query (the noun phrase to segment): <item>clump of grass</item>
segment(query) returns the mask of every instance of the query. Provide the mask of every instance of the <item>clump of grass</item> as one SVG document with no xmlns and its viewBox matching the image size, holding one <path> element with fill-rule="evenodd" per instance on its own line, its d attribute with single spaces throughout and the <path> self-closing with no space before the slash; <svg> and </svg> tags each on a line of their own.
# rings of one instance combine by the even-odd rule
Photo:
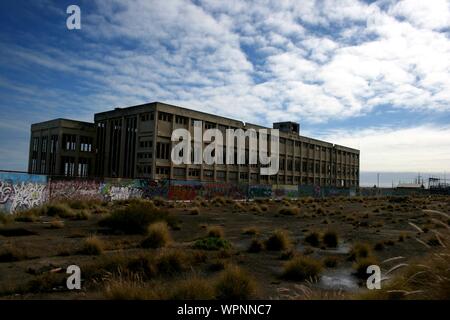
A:
<svg viewBox="0 0 450 320">
<path fill-rule="evenodd" d="M 189 210 L 190 215 L 199 215 L 200 213 L 200 211 L 198 207 L 194 207 Z"/>
<path fill-rule="evenodd" d="M 316 214 L 319 215 L 321 215 L 325 214 L 325 210 L 321 207 L 318 207 L 316 210 Z"/>
<path fill-rule="evenodd" d="M 248 273 L 236 266 L 228 266 L 221 274 L 218 279 L 215 285 L 216 298 L 220 300 L 245 300 L 255 298 L 257 293 L 256 283 L 253 279 Z"/>
<path fill-rule="evenodd" d="M 268 206 L 264 204 L 260 204 L 262 205 L 259 205 L 260 209 L 264 212 L 268 211 Z"/>
<path fill-rule="evenodd" d="M 61 229 L 65 227 L 63 226 L 65 226 L 63 221 L 59 220 L 52 220 L 49 225 L 49 228 L 52 229 Z"/>
<path fill-rule="evenodd" d="M 206 237 L 196 241 L 193 248 L 207 250 L 212 250 L 227 249 L 231 248 L 231 244 L 226 239 L 215 237 Z"/>
<path fill-rule="evenodd" d="M 249 209 L 252 213 L 253 212 L 261 213 L 262 211 L 261 207 L 257 204 L 254 204 L 250 206 Z"/>
<path fill-rule="evenodd" d="M 173 275 L 181 272 L 185 270 L 189 267 L 189 260 L 187 254 L 180 250 L 171 250 L 169 251 L 163 251 L 157 258 L 156 262 L 156 266 L 158 274 L 163 275 Z"/>
<path fill-rule="evenodd" d="M 211 226 L 207 229 L 207 233 L 208 237 L 223 238 L 224 236 L 224 232 L 222 227 L 218 226 Z"/>
<path fill-rule="evenodd" d="M 35 207 L 25 211 L 21 211 L 15 214 L 14 216 L 14 220 L 20 222 L 32 222 L 36 221 L 43 211 L 41 207 Z"/>
<path fill-rule="evenodd" d="M 193 277 L 185 279 L 175 283 L 172 288 L 170 295 L 170 299 L 177 300 L 211 300 L 215 298 L 215 291 L 213 286 L 210 281 L 203 278 L 197 276 L 193 276 Z"/>
<path fill-rule="evenodd" d="M 283 206 L 285 207 L 281 207 L 278 211 L 278 214 L 285 215 L 296 215 L 300 214 L 300 208 L 292 206 Z"/>
<path fill-rule="evenodd" d="M 141 246 L 145 248 L 158 248 L 166 246 L 171 240 L 170 233 L 166 222 L 157 222 L 157 223 L 151 224 L 148 229 L 148 234 L 146 238 L 141 242 Z"/>
<path fill-rule="evenodd" d="M 377 242 L 374 246 L 374 250 L 376 251 L 380 251 L 384 250 L 384 243 L 380 241 L 381 242 Z"/>
<path fill-rule="evenodd" d="M 225 205 L 227 202 L 225 198 L 226 197 L 216 197 L 211 200 L 211 204 L 218 207 L 221 206 Z"/>
<path fill-rule="evenodd" d="M 325 267 L 328 268 L 336 268 L 338 264 L 338 257 L 334 256 L 329 256 L 325 258 L 323 262 Z"/>
<path fill-rule="evenodd" d="M 44 205 L 43 211 L 45 215 L 50 216 L 58 216 L 61 218 L 70 218 L 74 216 L 75 214 L 74 210 L 64 203 L 52 203 L 54 204 L 49 204 L 45 206 Z"/>
<path fill-rule="evenodd" d="M 318 247 L 320 243 L 320 236 L 318 232 L 312 231 L 314 232 L 310 232 L 305 238 L 305 242 L 314 247 Z"/>
<path fill-rule="evenodd" d="M 172 227 L 176 225 L 176 220 L 165 210 L 155 207 L 151 201 L 141 201 L 139 202 L 134 202 L 124 208 L 119 208 L 112 212 L 110 216 L 106 217 L 99 222 L 100 226 L 107 227 L 113 230 L 127 234 L 144 234 L 147 232 L 149 224 L 159 221 L 165 221 Z"/>
<path fill-rule="evenodd" d="M 78 220 L 89 220 L 89 219 L 91 216 L 90 212 L 88 210 L 84 209 L 79 211 L 78 211 L 74 214 L 73 219 Z"/>
<path fill-rule="evenodd" d="M 100 255 L 103 253 L 104 249 L 104 245 L 103 241 L 96 236 L 89 236 L 89 237 L 85 239 L 82 249 L 80 251 L 81 254 L 90 255 Z"/>
<path fill-rule="evenodd" d="M 323 243 L 324 243 L 326 247 L 332 248 L 336 248 L 337 247 L 339 242 L 337 233 L 335 231 L 329 230 L 325 232 L 323 236 Z"/>
<path fill-rule="evenodd" d="M 265 248 L 268 250 L 275 251 L 279 251 L 284 250 L 290 247 L 291 242 L 289 237 L 286 231 L 278 229 L 273 232 L 265 242 Z"/>
<path fill-rule="evenodd" d="M 350 261 L 354 261 L 360 258 L 366 258 L 370 256 L 371 256 L 371 251 L 369 245 L 365 243 L 355 243 L 350 251 L 349 258 Z"/>
<path fill-rule="evenodd" d="M 282 276 L 285 279 L 295 281 L 302 281 L 312 279 L 317 279 L 322 269 L 320 262 L 312 258 L 303 256 L 298 256 L 293 259 L 289 261 L 285 264 Z"/>
<path fill-rule="evenodd" d="M 371 256 L 369 257 L 361 258 L 356 261 L 353 265 L 354 271 L 355 269 L 355 274 L 358 278 L 363 279 L 367 279 L 369 275 L 367 272 L 367 268 L 371 265 L 377 265 L 378 263 L 377 259 Z"/>
<path fill-rule="evenodd" d="M 259 229 L 255 227 L 247 227 L 242 230 L 242 234 L 247 235 L 257 235 L 259 233 Z"/>
<path fill-rule="evenodd" d="M 261 241 L 257 239 L 253 239 L 248 249 L 248 252 L 253 253 L 257 253 L 263 250 L 264 248 L 264 243 Z"/>
<path fill-rule="evenodd" d="M 27 257 L 26 253 L 22 250 L 12 245 L 8 245 L 0 249 L 0 263 L 3 262 L 13 262 L 22 260 L 27 259 Z"/>
</svg>

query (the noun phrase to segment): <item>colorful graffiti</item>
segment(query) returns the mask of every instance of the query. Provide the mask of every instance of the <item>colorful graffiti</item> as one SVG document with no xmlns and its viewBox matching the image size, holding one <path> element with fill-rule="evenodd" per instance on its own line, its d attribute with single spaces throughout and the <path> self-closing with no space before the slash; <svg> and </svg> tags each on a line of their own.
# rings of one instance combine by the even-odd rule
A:
<svg viewBox="0 0 450 320">
<path fill-rule="evenodd" d="M 197 197 L 208 199 L 221 196 L 233 199 L 247 199 L 247 185 L 243 185 L 226 183 L 213 183 L 193 181 L 171 181 L 168 190 L 167 198 L 171 200 L 193 200 Z"/>
<path fill-rule="evenodd" d="M 11 213 L 17 211 L 27 209 L 44 204 L 48 199 L 47 184 L 47 180 L 46 176 L 38 175 L 30 175 L 23 173 L 0 172 L 0 210 Z"/>
<path fill-rule="evenodd" d="M 254 198 L 271 198 L 272 196 L 272 185 L 249 185 L 248 188 L 248 197 L 253 199 Z"/>
<path fill-rule="evenodd" d="M 134 198 L 145 198 L 149 199 L 160 197 L 172 200 L 193 200 L 197 197 L 208 199 L 221 196 L 233 199 L 280 198 L 286 197 L 293 198 L 309 196 L 317 197 L 367 195 L 372 195 L 374 190 L 361 188 L 358 192 L 355 188 L 324 187 L 309 185 L 250 185 L 244 184 L 201 182 L 197 181 L 167 180 L 156 181 L 147 179 L 83 179 L 55 178 L 42 175 L 33 175 L 22 173 L 0 171 L 0 211 L 13 212 L 41 205 L 48 201 L 72 199 L 97 199 L 103 201 L 110 201 Z M 383 195 L 393 195 L 398 190 L 390 189 L 384 191 Z"/>
</svg>

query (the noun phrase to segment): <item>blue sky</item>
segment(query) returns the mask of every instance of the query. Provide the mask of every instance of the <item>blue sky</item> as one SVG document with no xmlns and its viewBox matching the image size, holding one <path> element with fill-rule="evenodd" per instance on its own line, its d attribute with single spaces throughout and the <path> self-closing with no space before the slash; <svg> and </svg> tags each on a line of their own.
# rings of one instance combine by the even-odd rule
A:
<svg viewBox="0 0 450 320">
<path fill-rule="evenodd" d="M 204 1 L 146 0 L 124 1 L 0 1 L 0 133 L 3 137 L 0 152 L 0 169 L 26 170 L 30 123 L 61 117 L 92 121 L 94 113 L 114 108 L 153 101 L 162 101 L 269 126 L 276 121 L 291 120 L 300 122 L 302 134 L 328 140 L 361 149 L 361 167 L 363 171 L 404 172 L 450 172 L 450 1 L 443 0 L 365 1 L 347 0 L 341 1 Z M 81 9 L 81 30 L 67 30 L 66 25 L 66 7 L 76 3 Z"/>
</svg>

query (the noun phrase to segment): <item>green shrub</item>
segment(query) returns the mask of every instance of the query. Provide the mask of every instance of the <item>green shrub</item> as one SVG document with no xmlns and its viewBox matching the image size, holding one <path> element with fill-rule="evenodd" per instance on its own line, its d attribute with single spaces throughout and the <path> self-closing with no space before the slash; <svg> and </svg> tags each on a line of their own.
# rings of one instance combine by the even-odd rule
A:
<svg viewBox="0 0 450 320">
<path fill-rule="evenodd" d="M 286 231 L 282 230 L 275 230 L 265 242 L 265 246 L 267 250 L 276 251 L 278 251 L 287 249 L 290 245 L 290 240 L 288 235 Z"/>
<path fill-rule="evenodd" d="M 146 238 L 141 242 L 141 246 L 145 248 L 157 248 L 166 246 L 170 241 L 170 235 L 169 230 L 165 222 L 158 222 L 149 226 L 148 230 L 148 234 Z"/>
<path fill-rule="evenodd" d="M 226 240 L 222 238 L 214 237 L 206 237 L 196 241 L 193 248 L 207 250 L 212 250 L 227 249 L 231 248 L 231 244 Z"/>
<path fill-rule="evenodd" d="M 166 211 L 155 207 L 151 201 L 141 201 L 140 202 L 132 203 L 127 207 L 118 209 L 112 212 L 110 216 L 106 217 L 99 222 L 100 226 L 108 227 L 113 230 L 122 232 L 126 234 L 145 234 L 147 231 L 150 224 L 157 221 L 166 221 L 170 226 L 174 226 L 176 223 L 175 219 Z"/>
<path fill-rule="evenodd" d="M 252 277 L 246 272 L 236 266 L 228 266 L 220 275 L 215 286 L 216 298 L 220 300 L 245 300 L 255 298 L 257 293 L 256 284 Z"/>
<path fill-rule="evenodd" d="M 312 258 L 303 256 L 298 256 L 293 259 L 289 261 L 285 264 L 282 276 L 288 280 L 298 281 L 302 281 L 312 279 L 316 279 L 319 275 L 322 269 L 320 262 Z"/>
</svg>

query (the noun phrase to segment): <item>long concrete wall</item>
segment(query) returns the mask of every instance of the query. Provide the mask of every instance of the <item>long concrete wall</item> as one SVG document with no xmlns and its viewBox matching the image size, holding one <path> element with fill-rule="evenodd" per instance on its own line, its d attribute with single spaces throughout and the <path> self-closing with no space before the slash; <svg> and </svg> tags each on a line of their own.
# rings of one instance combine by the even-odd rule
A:
<svg viewBox="0 0 450 320">
<path fill-rule="evenodd" d="M 172 200 L 192 200 L 198 197 L 209 199 L 219 196 L 235 199 L 278 198 L 288 197 L 293 198 L 309 196 L 315 197 L 330 196 L 352 196 L 356 194 L 356 189 L 325 187 L 302 185 L 255 185 L 171 180 L 157 181 L 137 179 L 83 179 L 56 177 L 48 177 L 44 175 L 34 175 L 23 173 L 0 171 L 0 210 L 9 213 L 27 209 L 44 204 L 50 201 L 82 199 L 95 199 L 103 201 L 110 201 L 133 198 L 145 198 L 149 199 L 160 197 Z"/>
</svg>

